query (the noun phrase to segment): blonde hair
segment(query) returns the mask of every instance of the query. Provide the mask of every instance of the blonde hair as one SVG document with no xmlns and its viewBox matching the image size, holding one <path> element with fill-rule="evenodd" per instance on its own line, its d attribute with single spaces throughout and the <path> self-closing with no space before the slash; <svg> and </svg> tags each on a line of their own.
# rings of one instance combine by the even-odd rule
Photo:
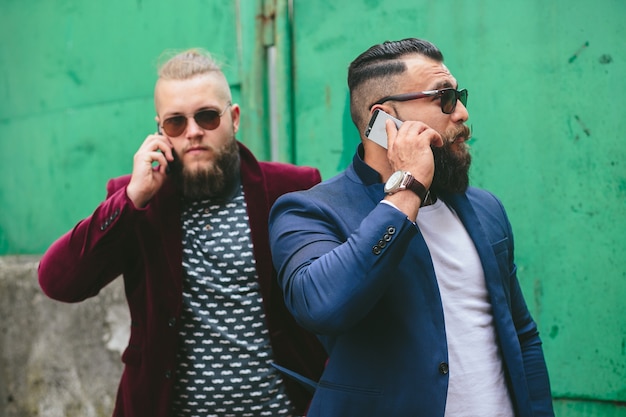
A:
<svg viewBox="0 0 626 417">
<path fill-rule="evenodd" d="M 158 75 L 160 79 L 165 79 L 184 80 L 199 75 L 215 72 L 219 73 L 223 75 L 221 66 L 212 56 L 209 52 L 200 48 L 195 48 L 176 53 L 173 57 L 170 53 L 163 54 L 163 57 L 171 56 L 163 63 L 158 67 Z"/>
</svg>

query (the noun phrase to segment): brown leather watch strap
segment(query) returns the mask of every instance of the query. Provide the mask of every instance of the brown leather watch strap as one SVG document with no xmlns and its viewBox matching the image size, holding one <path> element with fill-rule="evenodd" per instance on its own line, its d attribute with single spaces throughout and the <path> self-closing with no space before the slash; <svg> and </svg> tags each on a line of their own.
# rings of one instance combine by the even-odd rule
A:
<svg viewBox="0 0 626 417">
<path fill-rule="evenodd" d="M 424 203 L 429 192 L 424 185 L 417 180 L 412 176 L 411 176 L 407 184 L 406 185 L 406 189 L 408 189 L 412 191 L 419 196 L 422 202 L 423 203 Z"/>
</svg>

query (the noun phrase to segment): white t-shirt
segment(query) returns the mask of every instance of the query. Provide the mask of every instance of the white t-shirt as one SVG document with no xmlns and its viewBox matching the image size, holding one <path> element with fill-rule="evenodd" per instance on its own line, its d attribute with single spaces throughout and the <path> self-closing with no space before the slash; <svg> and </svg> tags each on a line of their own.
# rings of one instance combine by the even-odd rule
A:
<svg viewBox="0 0 626 417">
<path fill-rule="evenodd" d="M 416 222 L 428 246 L 434 266 L 443 305 L 449 356 L 449 380 L 445 416 L 464 417 L 513 417 L 514 413 L 507 387 L 501 355 L 497 342 L 491 305 L 479 256 L 469 235 L 455 212 L 439 199 L 435 204 L 420 208 Z"/>
</svg>

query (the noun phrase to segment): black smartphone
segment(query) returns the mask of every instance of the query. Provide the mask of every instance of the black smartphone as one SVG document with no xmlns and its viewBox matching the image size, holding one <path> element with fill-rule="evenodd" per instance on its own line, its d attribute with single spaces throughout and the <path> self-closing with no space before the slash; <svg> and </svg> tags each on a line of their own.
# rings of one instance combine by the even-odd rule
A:
<svg viewBox="0 0 626 417">
<path fill-rule="evenodd" d="M 160 135 L 164 135 L 158 122 L 157 123 L 157 133 Z M 168 176 L 170 173 L 170 167 L 167 163 L 165 171 Z"/>
<path fill-rule="evenodd" d="M 398 129 L 402 124 L 402 121 L 379 109 L 374 111 L 374 112 L 365 131 L 365 136 L 379 145 L 387 149 L 387 137 L 385 123 L 387 119 L 393 120 Z"/>
</svg>

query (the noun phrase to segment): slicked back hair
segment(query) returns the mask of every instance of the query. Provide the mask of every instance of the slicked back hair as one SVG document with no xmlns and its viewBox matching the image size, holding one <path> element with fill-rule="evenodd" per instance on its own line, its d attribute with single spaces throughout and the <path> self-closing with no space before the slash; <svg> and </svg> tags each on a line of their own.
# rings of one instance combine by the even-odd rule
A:
<svg viewBox="0 0 626 417">
<path fill-rule="evenodd" d="M 373 46 L 361 54 L 350 64 L 348 72 L 348 85 L 350 93 L 350 110 L 352 119 L 357 128 L 361 132 L 367 122 L 366 118 L 369 113 L 369 105 L 378 99 L 396 92 L 399 79 L 398 75 L 403 74 L 407 69 L 403 58 L 410 55 L 422 55 L 438 62 L 443 62 L 444 58 L 440 50 L 433 44 L 425 40 L 414 38 L 408 38 L 396 41 L 387 41 Z"/>
</svg>

